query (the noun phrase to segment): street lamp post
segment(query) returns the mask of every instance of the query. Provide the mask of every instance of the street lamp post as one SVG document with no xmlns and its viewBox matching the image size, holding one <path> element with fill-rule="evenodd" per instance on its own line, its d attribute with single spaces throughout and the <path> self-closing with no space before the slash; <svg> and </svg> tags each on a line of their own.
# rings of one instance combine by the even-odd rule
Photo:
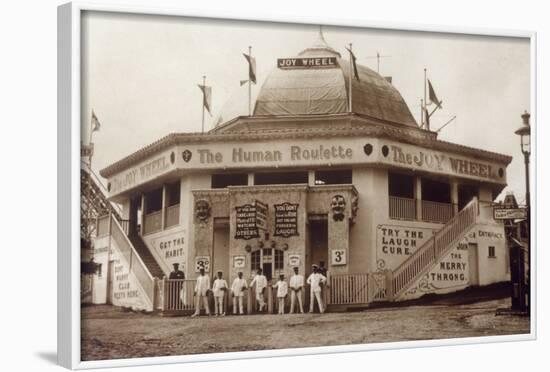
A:
<svg viewBox="0 0 550 372">
<path fill-rule="evenodd" d="M 530 249 L 531 245 L 530 232 L 530 185 L 529 168 L 531 148 L 530 127 L 530 114 L 526 111 L 521 115 L 523 122 L 522 126 L 514 133 L 519 135 L 521 140 L 521 150 L 524 156 L 525 170 L 525 182 L 526 188 L 525 197 L 527 216 L 526 221 L 527 243 L 527 257 L 528 263 L 526 269 L 527 302 L 525 301 L 528 312 L 530 308 Z"/>
</svg>

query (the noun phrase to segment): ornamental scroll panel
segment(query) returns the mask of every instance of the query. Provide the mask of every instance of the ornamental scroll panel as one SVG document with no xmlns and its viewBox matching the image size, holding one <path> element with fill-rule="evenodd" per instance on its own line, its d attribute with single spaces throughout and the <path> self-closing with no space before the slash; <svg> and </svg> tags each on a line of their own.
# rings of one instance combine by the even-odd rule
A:
<svg viewBox="0 0 550 372">
<path fill-rule="evenodd" d="M 381 272 L 375 272 L 369 274 L 369 302 L 388 301 L 387 280 L 387 272 L 383 271 Z"/>
</svg>

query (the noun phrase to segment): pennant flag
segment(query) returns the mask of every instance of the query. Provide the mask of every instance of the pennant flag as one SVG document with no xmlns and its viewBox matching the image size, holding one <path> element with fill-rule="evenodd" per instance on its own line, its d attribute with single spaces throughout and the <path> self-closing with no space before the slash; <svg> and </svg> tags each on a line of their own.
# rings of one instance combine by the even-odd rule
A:
<svg viewBox="0 0 550 372">
<path fill-rule="evenodd" d="M 355 78 L 358 80 L 360 80 L 357 68 L 356 61 L 356 57 L 351 49 L 346 47 L 346 48 L 350 54 L 350 57 L 354 72 Z"/>
<path fill-rule="evenodd" d="M 243 53 L 243 55 L 247 61 L 249 65 L 249 79 L 252 83 L 256 84 L 256 62 L 255 58 L 249 55 Z"/>
<path fill-rule="evenodd" d="M 91 124 L 91 130 L 92 132 L 99 131 L 101 125 L 94 111 L 92 109 Z"/>
<path fill-rule="evenodd" d="M 240 80 L 240 86 L 242 86 L 250 81 L 248 80 Z"/>
<path fill-rule="evenodd" d="M 432 85 L 429 79 L 428 80 L 429 94 L 429 98 L 431 102 L 435 103 L 438 106 L 436 107 L 441 107 L 441 102 L 437 97 L 434 90 Z"/>
<path fill-rule="evenodd" d="M 423 108 L 424 111 L 425 125 L 428 130 L 429 130 L 430 126 L 430 115 L 426 107 Z"/>
<path fill-rule="evenodd" d="M 211 114 L 212 96 L 212 87 L 204 85 L 199 84 L 198 86 L 201 90 L 203 93 L 203 105 L 205 109 Z"/>
</svg>

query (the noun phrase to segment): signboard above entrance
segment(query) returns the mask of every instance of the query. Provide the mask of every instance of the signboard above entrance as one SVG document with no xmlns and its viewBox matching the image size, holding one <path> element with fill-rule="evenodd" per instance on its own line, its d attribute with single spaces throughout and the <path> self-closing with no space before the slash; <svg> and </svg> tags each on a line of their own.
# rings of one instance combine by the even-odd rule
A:
<svg viewBox="0 0 550 372">
<path fill-rule="evenodd" d="M 277 60 L 277 64 L 278 68 L 283 69 L 308 69 L 315 68 L 313 69 L 326 68 L 335 68 L 338 66 L 337 57 L 314 57 L 312 58 L 281 58 Z"/>
</svg>

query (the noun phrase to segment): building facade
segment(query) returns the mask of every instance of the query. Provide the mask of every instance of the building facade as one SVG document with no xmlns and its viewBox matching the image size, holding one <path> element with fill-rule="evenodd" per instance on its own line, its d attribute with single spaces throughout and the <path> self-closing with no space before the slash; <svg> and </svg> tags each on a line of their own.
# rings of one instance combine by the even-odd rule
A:
<svg viewBox="0 0 550 372">
<path fill-rule="evenodd" d="M 503 224 L 493 220 L 492 203 L 506 185 L 506 169 L 512 158 L 508 156 L 438 140 L 437 133 L 420 128 L 397 89 L 385 78 L 364 66 L 358 66 L 358 75 L 350 77 L 348 63 L 322 39 L 293 58 L 281 58 L 261 89 L 252 114 L 222 121 L 208 133 L 173 133 L 102 169 L 111 201 L 122 205 L 122 218 L 107 216 L 98 219 L 94 259 L 106 269 L 95 282 L 93 301 L 152 310 L 163 307 L 167 302 L 166 279 L 176 262 L 191 283 L 203 265 L 210 276 L 221 270 L 230 283 L 241 271 L 248 280 L 261 267 L 269 280 L 283 274 L 289 279 L 295 266 L 306 276 L 312 264 L 324 263 L 329 273 L 330 288 L 325 298 L 330 305 L 364 305 L 377 301 L 397 301 L 416 298 L 429 293 L 445 293 L 509 280 L 509 263 Z M 175 301 L 193 302 L 191 293 Z"/>
</svg>

